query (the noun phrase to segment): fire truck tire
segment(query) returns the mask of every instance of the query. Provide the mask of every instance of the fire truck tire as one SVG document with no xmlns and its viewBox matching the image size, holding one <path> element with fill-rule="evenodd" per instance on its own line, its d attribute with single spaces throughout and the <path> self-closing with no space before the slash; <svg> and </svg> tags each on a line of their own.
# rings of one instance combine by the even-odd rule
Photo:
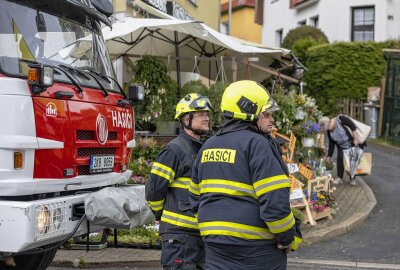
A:
<svg viewBox="0 0 400 270">
<path fill-rule="evenodd" d="M 16 265 L 15 267 L 11 266 L 7 266 L 4 262 L 5 261 L 0 261 L 0 269 L 3 270 L 45 270 L 50 264 L 54 258 L 56 254 L 57 250 L 57 247 L 53 249 L 42 253 L 30 255 L 23 255 L 14 257 L 14 262 L 15 260 Z"/>
</svg>

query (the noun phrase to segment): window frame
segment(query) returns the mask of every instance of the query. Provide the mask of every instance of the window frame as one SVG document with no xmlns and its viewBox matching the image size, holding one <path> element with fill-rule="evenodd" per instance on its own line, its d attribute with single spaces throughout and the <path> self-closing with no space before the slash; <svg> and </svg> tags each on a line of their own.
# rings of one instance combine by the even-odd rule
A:
<svg viewBox="0 0 400 270">
<path fill-rule="evenodd" d="M 303 26 L 307 25 L 307 20 L 305 19 L 302 20 L 297 22 L 298 27 L 299 26 Z"/>
<path fill-rule="evenodd" d="M 363 40 L 356 40 L 359 41 L 374 41 L 375 39 L 375 33 L 376 13 L 375 7 L 374 5 L 370 5 L 368 6 L 363 6 L 351 7 L 351 41 L 354 42 L 355 40 L 355 32 L 358 31 L 362 31 L 363 33 Z M 367 9 L 371 9 L 373 10 L 373 14 L 372 25 L 365 25 L 367 24 L 359 25 L 354 25 L 355 13 L 356 10 L 367 10 Z M 368 32 L 372 32 L 372 39 L 370 40 L 365 40 L 364 38 L 365 32 Z M 365 24 L 365 20 L 364 18 L 364 22 Z"/>
<path fill-rule="evenodd" d="M 283 42 L 283 28 L 282 28 L 275 30 L 275 46 L 277 47 L 281 47 L 281 46 Z M 279 39 L 278 37 L 279 35 Z"/>
<path fill-rule="evenodd" d="M 310 25 L 316 28 L 319 28 L 319 15 L 314 15 L 316 16 L 310 17 Z"/>
</svg>

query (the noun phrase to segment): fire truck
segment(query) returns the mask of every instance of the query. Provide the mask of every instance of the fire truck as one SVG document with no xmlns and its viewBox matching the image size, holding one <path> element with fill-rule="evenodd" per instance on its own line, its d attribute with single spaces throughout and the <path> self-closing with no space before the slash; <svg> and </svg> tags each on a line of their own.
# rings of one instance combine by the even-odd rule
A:
<svg viewBox="0 0 400 270">
<path fill-rule="evenodd" d="M 84 200 L 87 194 L 127 182 L 132 172 L 128 168 L 132 149 L 135 145 L 133 103 L 143 99 L 143 88 L 132 86 L 126 94 L 116 80 L 105 42 L 100 28 L 110 24 L 109 16 L 114 12 L 110 0 L 0 0 L 0 269 L 36 269 L 46 269 L 54 257 L 59 245 L 71 237 L 88 233 L 85 218 Z M 100 230 L 100 226 L 90 226 L 90 231 Z"/>
</svg>

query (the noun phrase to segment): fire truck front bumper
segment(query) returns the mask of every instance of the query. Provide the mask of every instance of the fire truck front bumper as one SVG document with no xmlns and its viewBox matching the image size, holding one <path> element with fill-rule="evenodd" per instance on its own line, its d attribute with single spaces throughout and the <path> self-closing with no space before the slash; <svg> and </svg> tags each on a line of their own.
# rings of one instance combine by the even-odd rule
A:
<svg viewBox="0 0 400 270">
<path fill-rule="evenodd" d="M 79 222 L 79 218 L 73 212 L 77 205 L 82 205 L 87 194 L 81 194 L 74 196 L 69 196 L 40 200 L 24 202 L 16 201 L 0 201 L 0 253 L 17 253 L 23 251 L 50 244 L 58 243 L 65 239 L 70 234 L 71 234 Z M 87 232 L 86 227 L 86 222 L 82 222 L 75 235 L 81 235 Z M 91 231 L 99 230 L 102 227 L 94 226 L 90 226 Z"/>
</svg>

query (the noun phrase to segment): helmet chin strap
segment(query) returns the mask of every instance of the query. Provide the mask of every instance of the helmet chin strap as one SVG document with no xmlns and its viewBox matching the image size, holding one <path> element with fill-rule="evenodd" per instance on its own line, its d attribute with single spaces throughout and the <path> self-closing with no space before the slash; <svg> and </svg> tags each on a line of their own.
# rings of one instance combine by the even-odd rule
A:
<svg viewBox="0 0 400 270">
<path fill-rule="evenodd" d="M 182 118 L 181 122 L 182 126 L 187 129 L 192 131 L 195 135 L 199 135 L 199 136 L 203 135 L 208 134 L 208 130 L 198 129 L 193 129 L 192 126 L 193 113 L 189 112 L 191 113 L 188 113 L 189 117 L 189 123 L 187 126 L 184 122 Z"/>
</svg>

